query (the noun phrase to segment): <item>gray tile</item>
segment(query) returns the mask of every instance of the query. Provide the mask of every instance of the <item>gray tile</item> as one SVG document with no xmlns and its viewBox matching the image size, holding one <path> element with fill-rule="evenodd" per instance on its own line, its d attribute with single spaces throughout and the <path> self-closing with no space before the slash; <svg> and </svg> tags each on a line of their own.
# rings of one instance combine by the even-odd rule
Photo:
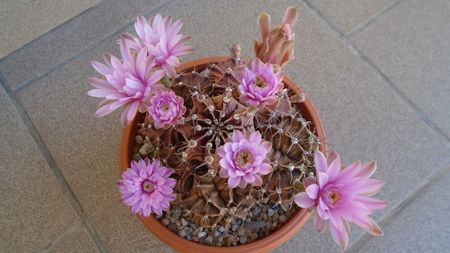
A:
<svg viewBox="0 0 450 253">
<path fill-rule="evenodd" d="M 0 24 L 2 24 L 0 33 L 2 43 L 0 43 L 0 59 L 50 30 L 96 4 L 99 0 L 42 0 L 38 1 L 20 0 L 12 1 L 0 0 Z"/>
<path fill-rule="evenodd" d="M 120 197 L 116 183 L 119 178 L 118 155 L 121 132 L 119 114 L 97 120 L 94 115 L 98 101 L 85 95 L 89 88 L 87 81 L 88 77 L 95 74 L 89 63 L 92 59 L 100 59 L 104 50 L 115 52 L 115 40 L 111 39 L 104 42 L 91 51 L 64 66 L 25 90 L 18 93 L 19 98 L 22 102 L 59 166 L 103 242 L 111 252 L 143 252 L 148 249 L 153 249 L 157 252 L 169 252 L 167 248 L 150 234 L 137 218 L 131 214 L 130 210 L 120 203 Z"/>
<path fill-rule="evenodd" d="M 402 91 L 417 107 L 433 120 L 440 129 L 450 137 L 450 81 L 449 77 L 450 69 L 450 16 L 450 2 L 445 0 L 436 0 L 424 2 L 419 0 L 412 0 L 404 2 L 389 12 L 363 32 L 352 39 L 353 43 Z"/>
<path fill-rule="evenodd" d="M 399 0 L 347 0 L 343 1 L 329 0 L 305 0 L 312 4 L 316 8 L 340 31 L 345 34 L 347 34 L 364 25 L 372 19 L 397 2 Z"/>
<path fill-rule="evenodd" d="M 148 12 L 153 9 L 159 7 L 165 0 L 137 0 L 133 1 L 129 0 L 125 1 L 121 0 L 109 0 L 101 3 L 94 8 L 89 9 L 80 15 L 72 19 L 20 49 L 4 58 L 0 63 L 0 68 L 12 89 L 15 90 L 21 85 L 34 78 L 41 75 L 51 69 L 56 65 L 72 57 L 82 50 L 97 43 L 107 36 L 109 36 L 134 20 L 137 15 Z"/>
<path fill-rule="evenodd" d="M 99 251 L 95 243 L 92 239 L 84 229 L 76 228 L 70 233 L 66 235 L 53 245 L 49 250 L 45 251 L 45 253 L 62 253 L 60 252 L 69 253 L 77 253 L 81 252 L 86 253 L 98 253 Z"/>
<path fill-rule="evenodd" d="M 242 48 L 242 53 L 249 57 L 254 55 L 253 48 L 253 43 L 256 38 L 260 39 L 260 33 L 258 29 L 256 20 L 259 14 L 264 11 L 269 13 L 272 17 L 272 21 L 275 25 L 280 23 L 286 8 L 294 4 L 292 1 L 285 0 L 281 1 L 260 1 L 256 4 L 253 2 L 245 2 L 237 0 L 212 2 L 205 0 L 198 1 L 190 0 L 186 1 L 182 0 L 178 0 L 160 11 L 165 15 L 171 15 L 177 19 L 183 20 L 184 24 L 183 31 L 187 34 L 193 35 L 191 43 L 195 50 L 194 53 L 184 57 L 185 60 L 214 55 L 229 55 L 228 47 L 236 43 L 240 44 Z M 203 10 L 207 7 L 207 11 Z"/>
<path fill-rule="evenodd" d="M 449 201 L 450 197 L 450 175 L 447 171 L 447 174 L 433 181 L 429 187 L 427 188 L 415 199 L 400 212 L 396 217 L 389 221 L 389 224 L 385 226 L 384 230 L 385 234 L 383 238 L 370 240 L 359 252 L 447 252 L 450 247 L 450 228 L 447 223 L 450 219 L 450 214 L 448 211 L 450 207 Z"/>
<path fill-rule="evenodd" d="M 42 248 L 58 235 L 61 234 L 77 221 L 78 217 L 63 195 L 61 187 L 52 174 L 48 166 L 18 115 L 12 104 L 0 85 L 0 116 L 1 120 L 0 129 L 0 201 L 1 205 L 0 212 L 0 251 L 9 252 L 33 252 Z"/>
<path fill-rule="evenodd" d="M 297 59 L 287 68 L 287 73 L 304 88 L 313 100 L 322 116 L 327 130 L 330 147 L 340 152 L 344 161 L 348 163 L 356 159 L 368 160 L 377 159 L 380 167 L 376 176 L 388 182 L 379 197 L 391 201 L 392 206 L 386 211 L 375 213 L 377 219 L 414 191 L 415 186 L 445 162 L 449 149 L 392 91 L 356 56 L 305 6 L 301 3 L 299 24 L 295 29 L 298 39 L 296 49 Z M 154 248 L 159 251 L 169 250 L 150 235 L 119 201 L 115 183 L 119 176 L 117 170 L 117 154 L 120 135 L 119 114 L 102 119 L 94 119 L 93 115 L 97 101 L 84 95 L 89 88 L 85 81 L 87 77 L 95 73 L 87 63 L 93 59 L 99 59 L 102 51 L 116 51 L 112 38 L 92 50 L 75 59 L 18 94 L 28 113 L 54 156 L 101 237 L 112 252 L 120 252 L 125 249 L 138 252 Z M 214 2 L 206 1 L 178 1 L 162 9 L 162 14 L 171 14 L 176 18 L 182 18 L 185 23 L 184 33 L 194 35 L 193 44 L 197 51 L 186 59 L 203 56 L 227 53 L 227 45 L 239 42 L 245 54 L 252 56 L 252 40 L 260 34 L 256 29 L 256 16 L 262 9 L 271 12 L 276 22 L 280 21 L 287 2 L 265 2 L 258 6 L 242 1 Z M 309 223 L 295 238 L 275 251 L 278 252 L 318 252 L 339 250 L 329 235 L 316 235 Z M 352 240 L 361 237 L 362 230 L 353 229 Z M 206 5 L 209 11 L 204 11 Z"/>
<path fill-rule="evenodd" d="M 288 74 L 303 87 L 314 103 L 321 115 L 327 132 L 329 147 L 339 152 L 346 164 L 359 159 L 366 161 L 376 159 L 379 167 L 375 177 L 385 181 L 386 185 L 378 195 L 378 198 L 388 200 L 390 204 L 386 210 L 376 212 L 374 218 L 379 219 L 414 191 L 417 185 L 425 180 L 448 160 L 449 146 L 417 117 L 413 111 L 376 75 L 355 55 L 322 24 L 305 12 L 301 19 L 301 25 L 296 31 L 300 39 L 296 44 L 296 59 L 287 69 Z M 329 234 L 319 235 L 315 233 L 311 221 L 301 233 L 276 252 L 313 252 L 338 251 Z M 362 234 L 362 230 L 353 226 L 350 242 L 355 242 Z"/>
</svg>

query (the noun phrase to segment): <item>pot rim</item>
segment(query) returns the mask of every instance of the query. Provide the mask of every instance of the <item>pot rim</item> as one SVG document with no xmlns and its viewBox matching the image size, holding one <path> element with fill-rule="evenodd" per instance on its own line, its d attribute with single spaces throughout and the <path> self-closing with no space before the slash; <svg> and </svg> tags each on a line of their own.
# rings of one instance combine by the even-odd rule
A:
<svg viewBox="0 0 450 253">
<path fill-rule="evenodd" d="M 171 247 L 182 252 L 213 252 L 218 253 L 241 252 L 266 252 L 279 246 L 293 237 L 306 223 L 310 218 L 312 214 L 311 209 L 300 209 L 297 213 L 293 214 L 283 225 L 268 236 L 243 245 L 228 247 L 218 247 L 202 244 L 188 240 L 171 231 L 156 218 L 153 216 L 145 217 L 137 215 L 141 222 L 157 237 Z M 136 133 L 136 122 L 144 117 L 144 113 L 140 113 L 134 119 L 123 131 L 119 156 L 119 163 L 121 173 L 128 168 L 131 162 L 131 156 L 134 145 L 134 136 Z M 324 154 L 327 150 L 326 136 L 323 124 L 317 112 L 310 99 L 305 94 L 305 100 L 302 104 L 302 115 L 306 118 L 311 121 L 312 125 L 321 141 L 319 148 Z M 217 63 L 229 59 L 229 56 L 212 56 L 198 59 L 184 63 L 177 68 L 177 72 L 210 63 Z M 297 93 L 303 93 L 302 89 L 284 75 L 283 82 Z"/>
</svg>

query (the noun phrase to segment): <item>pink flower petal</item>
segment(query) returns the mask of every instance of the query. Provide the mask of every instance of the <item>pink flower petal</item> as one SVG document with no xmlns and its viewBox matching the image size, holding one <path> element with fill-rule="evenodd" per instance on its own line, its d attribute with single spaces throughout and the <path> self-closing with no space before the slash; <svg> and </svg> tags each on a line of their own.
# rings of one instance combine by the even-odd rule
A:
<svg viewBox="0 0 450 253">
<path fill-rule="evenodd" d="M 354 199 L 354 201 L 356 201 L 360 202 L 370 209 L 382 209 L 386 207 L 387 207 L 388 203 L 384 201 L 368 197 L 364 196 L 356 196 Z"/>
<path fill-rule="evenodd" d="M 328 167 L 326 159 L 324 155 L 321 151 L 315 151 L 314 154 L 314 164 L 316 168 L 317 172 L 321 172 L 326 173 Z"/>
<path fill-rule="evenodd" d="M 235 188 L 239 185 L 241 180 L 240 177 L 231 177 L 229 178 L 228 179 L 228 183 L 230 187 L 231 188 Z"/>
<path fill-rule="evenodd" d="M 376 179 L 368 179 L 361 188 L 356 191 L 356 193 L 362 195 L 369 196 L 369 197 L 374 195 L 381 189 L 384 184 L 384 182 L 380 180 Z"/>
<path fill-rule="evenodd" d="M 261 164 L 260 168 L 260 172 L 258 172 L 262 175 L 266 175 L 270 173 L 271 171 L 272 173 L 272 167 L 271 165 L 267 163 L 262 163 L 264 164 Z"/>
<path fill-rule="evenodd" d="M 334 159 L 330 162 L 332 163 L 328 163 L 327 173 L 330 181 L 334 180 L 338 175 L 341 169 L 340 156 L 336 154 Z"/>
<path fill-rule="evenodd" d="M 262 178 L 260 177 L 262 176 L 256 175 L 255 174 L 255 179 L 252 185 L 257 186 L 261 186 L 263 182 Z"/>
<path fill-rule="evenodd" d="M 139 102 L 138 101 L 133 103 L 129 106 L 127 113 L 126 111 L 126 121 L 121 123 L 125 123 L 122 125 L 125 126 L 129 124 L 134 118 L 137 112 L 138 106 L 139 106 Z M 125 110 L 124 113 L 125 115 Z"/>
<path fill-rule="evenodd" d="M 330 211 L 329 207 L 325 204 L 321 198 L 319 198 L 319 202 L 316 208 L 317 214 L 323 219 L 329 219 L 329 211 Z"/>
<path fill-rule="evenodd" d="M 132 62 L 132 58 L 128 44 L 128 41 L 125 39 L 123 38 L 119 40 L 120 49 L 122 57 L 124 60 L 131 63 Z"/>
<path fill-rule="evenodd" d="M 107 96 L 108 96 L 109 92 L 107 90 L 101 89 L 94 89 L 87 92 L 89 93 L 87 93 L 89 96 L 103 98 Z"/>
<path fill-rule="evenodd" d="M 314 217 L 314 224 L 317 231 L 317 232 L 322 233 L 326 230 L 327 226 L 327 221 L 320 218 L 320 216 L 316 214 Z"/>
<path fill-rule="evenodd" d="M 144 38 L 145 36 L 145 26 L 147 25 L 147 21 L 146 21 L 145 17 L 141 16 L 139 16 L 138 15 L 137 20 L 135 23 L 135 28 L 136 32 L 140 38 Z"/>
<path fill-rule="evenodd" d="M 316 184 L 311 184 L 313 185 L 309 185 L 305 190 L 306 194 L 307 192 L 308 197 L 312 199 L 316 199 L 317 197 L 318 192 L 319 190 L 319 186 Z"/>
<path fill-rule="evenodd" d="M 303 192 L 300 192 L 294 196 L 294 201 L 299 207 L 304 208 L 309 208 L 313 206 L 315 202 L 310 198 L 308 197 L 307 193 Z"/>
<path fill-rule="evenodd" d="M 382 230 L 374 220 L 369 217 L 365 216 L 355 216 L 352 221 L 363 229 L 370 233 L 372 235 L 377 236 L 381 236 L 383 235 L 383 231 Z"/>
<path fill-rule="evenodd" d="M 146 61 L 147 55 L 147 49 L 144 48 L 139 51 L 136 59 L 137 67 L 137 72 L 138 76 L 141 80 L 145 80 L 146 76 L 146 64 L 140 64 Z"/>
<path fill-rule="evenodd" d="M 373 161 L 362 165 L 360 171 L 357 175 L 357 177 L 361 177 L 367 179 L 369 178 L 375 173 L 377 166 L 375 161 Z"/>
<path fill-rule="evenodd" d="M 317 176 L 318 180 L 318 185 L 319 183 L 320 188 L 322 188 L 327 184 L 329 179 L 328 180 L 328 176 L 327 174 L 323 172 L 319 172 Z"/>
<path fill-rule="evenodd" d="M 347 248 L 349 240 L 347 230 L 345 229 L 341 230 L 341 231 L 337 229 L 334 225 L 330 224 L 330 230 L 332 237 L 336 243 L 338 243 L 343 250 L 344 250 Z"/>
<path fill-rule="evenodd" d="M 331 164 L 336 158 L 338 158 L 339 155 L 336 153 L 338 152 L 332 151 L 326 156 L 327 162 L 327 164 Z"/>
<path fill-rule="evenodd" d="M 283 24 L 287 24 L 291 26 L 292 26 L 296 23 L 297 19 L 297 10 L 295 6 L 291 6 L 286 9 L 283 19 Z"/>
<path fill-rule="evenodd" d="M 111 73 L 111 69 L 107 66 L 97 61 L 93 61 L 91 64 L 97 72 L 103 75 L 106 75 Z"/>
<path fill-rule="evenodd" d="M 170 66 L 177 67 L 180 63 L 179 59 L 176 57 L 172 55 L 173 56 L 171 56 L 166 59 L 166 63 L 170 65 Z"/>
<path fill-rule="evenodd" d="M 317 179 L 315 177 L 309 176 L 311 177 L 306 177 L 303 181 L 304 186 L 306 189 L 309 185 L 313 184 L 317 184 Z"/>
<path fill-rule="evenodd" d="M 102 117 L 107 115 L 114 111 L 120 107 L 128 103 L 127 101 L 119 101 L 115 102 L 109 103 L 101 107 L 96 111 L 95 115 L 98 117 Z"/>
</svg>

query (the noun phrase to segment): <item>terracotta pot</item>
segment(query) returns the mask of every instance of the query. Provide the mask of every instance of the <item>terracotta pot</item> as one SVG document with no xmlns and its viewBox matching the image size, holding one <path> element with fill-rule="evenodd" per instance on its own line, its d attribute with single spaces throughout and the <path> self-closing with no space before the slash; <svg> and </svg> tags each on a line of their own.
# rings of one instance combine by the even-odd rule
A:
<svg viewBox="0 0 450 253">
<path fill-rule="evenodd" d="M 267 252 L 274 249 L 290 239 L 304 226 L 311 216 L 311 210 L 307 209 L 299 209 L 299 211 L 295 214 L 281 227 L 268 236 L 250 243 L 242 245 L 230 247 L 216 247 L 204 245 L 190 241 L 179 236 L 168 229 L 157 219 L 152 216 L 146 218 L 142 216 L 138 215 L 138 217 L 153 234 L 171 247 L 181 252 L 194 253 L 260 253 Z M 136 122 L 142 122 L 144 114 L 138 114 L 132 123 L 124 129 L 121 145 L 119 158 L 121 173 L 129 168 L 135 143 L 135 137 L 137 129 Z M 315 131 L 319 138 L 326 141 L 325 131 L 320 118 L 309 98 L 306 98 L 305 102 L 301 104 L 300 111 L 303 117 L 312 123 L 311 126 Z M 182 64 L 177 71 L 192 71 L 195 65 L 196 71 L 201 71 L 210 63 L 219 62 L 229 58 L 225 56 L 218 56 L 199 59 Z M 285 76 L 283 82 L 291 89 L 300 93 L 301 89 Z M 320 146 L 321 152 L 326 152 L 327 147 L 324 141 Z"/>
</svg>

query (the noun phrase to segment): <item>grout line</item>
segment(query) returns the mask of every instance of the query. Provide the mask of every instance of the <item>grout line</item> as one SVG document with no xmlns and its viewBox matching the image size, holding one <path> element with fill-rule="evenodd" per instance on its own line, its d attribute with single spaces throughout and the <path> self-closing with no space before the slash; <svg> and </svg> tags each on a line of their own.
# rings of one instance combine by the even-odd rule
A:
<svg viewBox="0 0 450 253">
<path fill-rule="evenodd" d="M 408 105 L 410 109 L 414 111 L 419 118 L 421 120 L 437 134 L 447 141 L 446 145 L 448 146 L 450 139 L 440 128 L 436 126 L 434 122 L 415 105 L 385 74 L 376 66 L 357 48 L 352 44 L 348 38 L 324 17 L 322 13 L 318 10 L 307 0 L 303 0 L 303 1 L 313 13 L 317 15 L 319 19 L 326 24 L 329 29 L 346 45 L 351 52 L 360 57 L 363 62 L 376 74 L 398 95 L 400 99 Z M 450 160 L 448 160 L 440 167 L 436 173 L 422 181 L 412 193 L 400 202 L 389 212 L 379 219 L 379 225 L 387 224 L 391 218 L 392 218 L 402 210 L 426 189 L 432 185 L 432 183 L 440 178 L 445 176 L 450 173 Z M 365 232 L 360 237 L 349 246 L 348 252 L 357 252 L 373 237 Z"/>
<path fill-rule="evenodd" d="M 408 105 L 423 122 L 442 138 L 446 140 L 448 145 L 450 142 L 450 137 L 445 134 L 442 129 L 439 128 L 421 109 L 417 107 L 417 105 L 398 88 L 379 68 L 374 64 L 357 48 L 352 44 L 348 41 L 348 46 L 352 49 L 371 70 L 380 76 L 397 95 L 400 99 Z"/>
<path fill-rule="evenodd" d="M 68 238 L 74 233 L 78 231 L 83 229 L 83 224 L 80 222 L 79 222 L 75 224 L 67 230 L 61 234 L 56 237 L 55 239 L 50 242 L 44 247 L 37 252 L 40 253 L 46 253 L 48 252 L 57 245 L 58 245 L 63 242 Z"/>
<path fill-rule="evenodd" d="M 326 24 L 327 27 L 331 30 L 352 53 L 358 56 L 365 63 L 368 68 L 384 81 L 391 90 L 415 113 L 418 118 L 422 121 L 430 128 L 443 139 L 447 140 L 446 144 L 449 145 L 450 143 L 450 136 L 446 135 L 422 110 L 417 107 L 415 103 L 402 92 L 386 75 L 361 52 L 358 48 L 354 46 L 348 38 L 341 32 L 329 21 L 325 18 L 323 14 L 310 3 L 309 0 L 303 0 L 305 4 L 309 7 L 312 12 L 317 15 L 319 19 Z"/>
<path fill-rule="evenodd" d="M 328 27 L 330 29 L 337 34 L 339 38 L 342 38 L 346 36 L 330 22 L 329 22 L 321 12 L 308 0 L 302 0 L 312 12 L 318 16 Z"/>
<path fill-rule="evenodd" d="M 416 188 L 415 191 L 408 196 L 396 205 L 395 205 L 393 209 L 381 217 L 377 223 L 381 226 L 387 226 L 390 220 L 407 207 L 417 198 L 425 191 L 432 187 L 436 181 L 438 181 L 449 175 L 450 175 L 450 160 L 440 167 L 438 171 L 429 177 Z M 364 233 L 355 241 L 351 244 L 347 250 L 348 253 L 355 253 L 359 252 L 364 246 L 367 243 L 374 237 L 368 233 L 364 231 Z"/>
<path fill-rule="evenodd" d="M 108 251 L 100 237 L 97 233 L 94 226 L 83 209 L 79 201 L 74 194 L 69 184 L 60 169 L 55 159 L 46 145 L 33 123 L 31 119 L 21 104 L 17 99 L 3 79 L 2 73 L 0 73 L 0 84 L 5 90 L 18 114 L 46 161 L 52 173 L 60 184 L 63 191 L 63 194 L 76 212 L 85 226 L 90 235 L 93 239 L 101 253 L 107 253 Z"/>
<path fill-rule="evenodd" d="M 387 7 L 387 8 L 380 12 L 375 14 L 374 16 L 370 17 L 368 21 L 363 24 L 356 27 L 351 31 L 345 35 L 348 38 L 352 37 L 350 36 L 355 36 L 366 29 L 368 26 L 375 22 L 392 9 L 394 8 L 406 0 L 398 0 L 393 4 Z"/>
<path fill-rule="evenodd" d="M 39 80 L 48 76 L 56 70 L 68 63 L 77 58 L 85 52 L 91 49 L 105 41 L 110 39 L 117 34 L 122 32 L 129 27 L 135 22 L 133 18 L 132 20 L 126 23 L 122 26 L 115 30 L 107 34 L 102 38 L 98 40 L 91 43 L 85 47 L 76 52 L 71 56 L 63 60 L 58 62 L 52 66 L 42 73 L 31 79 L 21 84 L 15 89 L 14 94 L 16 94 L 21 91 L 25 89 L 35 82 Z M 175 0 L 168 0 L 157 5 L 149 11 L 143 13 L 144 16 L 148 16 L 154 13 L 174 1 Z"/>
<path fill-rule="evenodd" d="M 96 9 L 104 0 L 103 0 L 101 1 L 100 1 L 94 5 L 89 7 L 76 15 L 72 17 L 60 24 L 54 27 L 48 31 L 43 34 L 39 35 L 37 38 L 33 39 L 25 44 L 19 48 L 18 48 L 4 56 L 5 57 L 0 58 L 0 64 L 7 58 L 11 55 L 16 53 L 21 50 L 21 49 L 30 45 L 36 41 L 40 39 L 46 35 L 55 31 L 61 26 L 83 15 L 88 12 Z"/>
</svg>

